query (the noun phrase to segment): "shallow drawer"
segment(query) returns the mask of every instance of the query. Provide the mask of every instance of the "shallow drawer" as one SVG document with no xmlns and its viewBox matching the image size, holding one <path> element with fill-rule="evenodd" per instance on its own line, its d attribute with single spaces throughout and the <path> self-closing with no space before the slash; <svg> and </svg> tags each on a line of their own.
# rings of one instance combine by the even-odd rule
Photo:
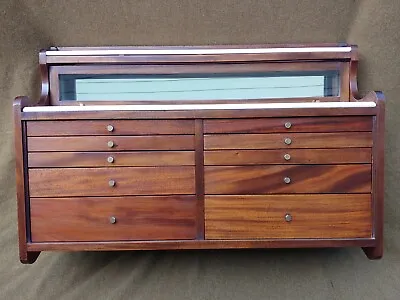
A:
<svg viewBox="0 0 400 300">
<path fill-rule="evenodd" d="M 112 137 L 102 136 L 72 137 L 28 137 L 28 151 L 32 152 L 39 151 L 112 151 L 157 150 L 194 150 L 194 136 L 190 135 L 161 135 L 159 136 L 116 136 Z"/>
<path fill-rule="evenodd" d="M 284 195 L 262 196 L 209 196 L 205 198 L 205 233 L 206 239 L 262 239 L 275 238 L 279 239 L 302 238 L 370 238 L 372 233 L 371 200 L 371 194 L 355 194 L 353 195 Z"/>
<path fill-rule="evenodd" d="M 245 119 L 208 120 L 204 120 L 204 133 L 263 133 L 298 132 L 329 132 L 352 131 L 372 131 L 372 117 L 366 116 L 357 117 L 302 117 L 294 118 L 290 117 L 286 118 L 267 118 Z"/>
<path fill-rule="evenodd" d="M 359 165 L 281 165 L 259 166 L 209 166 L 205 167 L 205 194 L 274 194 L 297 193 L 367 193 L 371 192 L 371 165 L 367 164 L 361 164 Z"/>
<path fill-rule="evenodd" d="M 194 167 L 134 167 L 112 168 L 82 168 L 48 169 L 29 169 L 29 188 L 31 197 L 57 197 L 80 196 L 109 196 L 132 195 L 151 195 L 180 194 L 195 194 L 195 182 Z"/>
<path fill-rule="evenodd" d="M 205 151 L 204 155 L 205 165 L 247 165 L 270 164 L 330 164 L 353 163 L 371 163 L 372 158 L 371 153 L 371 148 L 340 148 L 338 149 L 291 149 L 269 150 L 225 150 Z"/>
<path fill-rule="evenodd" d="M 229 134 L 205 135 L 205 144 L 204 146 L 206 150 L 221 149 L 270 149 L 293 148 L 340 148 L 363 147 L 372 147 L 372 136 L 371 132 L 341 132 L 339 133 L 299 133 L 277 134 Z"/>
<path fill-rule="evenodd" d="M 108 167 L 131 166 L 169 166 L 190 165 L 194 165 L 194 151 L 140 151 L 136 152 L 32 152 L 28 154 L 28 165 L 30 168 L 59 167 Z"/>
<path fill-rule="evenodd" d="M 192 196 L 177 196 L 173 197 L 126 197 L 104 198 L 39 198 L 31 199 L 30 205 L 31 215 L 31 234 L 32 242 L 83 241 L 147 240 L 184 239 L 194 239 L 196 235 L 196 199 Z"/>
<path fill-rule="evenodd" d="M 170 134 L 194 134 L 194 120 L 91 120 L 87 121 L 33 121 L 27 122 L 27 136 L 58 136 L 81 135 L 147 135 Z"/>
</svg>

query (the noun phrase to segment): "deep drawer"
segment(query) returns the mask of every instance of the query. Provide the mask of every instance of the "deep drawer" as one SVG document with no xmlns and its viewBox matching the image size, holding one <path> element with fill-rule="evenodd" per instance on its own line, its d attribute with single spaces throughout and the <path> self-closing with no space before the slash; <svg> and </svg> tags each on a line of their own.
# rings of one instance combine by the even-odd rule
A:
<svg viewBox="0 0 400 300">
<path fill-rule="evenodd" d="M 358 165 L 281 165 L 259 166 L 205 166 L 205 194 L 275 194 L 298 193 L 370 193 L 372 176 L 370 164 L 362 164 Z"/>
<path fill-rule="evenodd" d="M 371 200 L 371 194 L 355 194 L 353 195 L 284 195 L 262 196 L 209 196 L 205 198 L 205 233 L 206 239 L 265 239 L 328 238 L 370 238 L 372 233 Z"/>
<path fill-rule="evenodd" d="M 30 207 L 31 211 L 31 234 L 32 242 L 83 241 L 106 241 L 131 240 L 194 239 L 196 235 L 196 199 L 192 196 L 176 196 L 172 197 L 126 197 L 104 198 L 39 198 L 31 199 Z"/>
<path fill-rule="evenodd" d="M 195 194 L 195 180 L 194 167 L 184 166 L 179 167 L 139 167 L 107 168 L 83 168 L 29 169 L 29 189 L 31 197 L 58 197 L 81 196 L 110 196 L 133 195 L 155 195 L 178 194 Z"/>
<path fill-rule="evenodd" d="M 81 135 L 151 135 L 174 134 L 194 134 L 194 120 L 99 120 L 77 121 L 63 121 L 33 121 L 27 122 L 27 136 L 58 136 Z"/>
</svg>

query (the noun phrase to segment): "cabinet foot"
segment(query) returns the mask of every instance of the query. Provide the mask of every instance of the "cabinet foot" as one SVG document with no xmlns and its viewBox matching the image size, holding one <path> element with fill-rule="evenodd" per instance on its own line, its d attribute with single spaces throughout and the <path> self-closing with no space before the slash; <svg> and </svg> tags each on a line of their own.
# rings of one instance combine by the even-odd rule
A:
<svg viewBox="0 0 400 300">
<path fill-rule="evenodd" d="M 364 247 L 362 248 L 367 257 L 372 260 L 378 259 L 382 258 L 383 252 L 383 248 L 382 246 L 379 246 L 375 247 Z"/>
<path fill-rule="evenodd" d="M 33 252 L 28 251 L 27 252 L 21 253 L 20 254 L 20 259 L 21 263 L 26 264 L 30 264 L 34 263 L 37 259 L 41 252 L 39 251 L 31 251 Z"/>
</svg>

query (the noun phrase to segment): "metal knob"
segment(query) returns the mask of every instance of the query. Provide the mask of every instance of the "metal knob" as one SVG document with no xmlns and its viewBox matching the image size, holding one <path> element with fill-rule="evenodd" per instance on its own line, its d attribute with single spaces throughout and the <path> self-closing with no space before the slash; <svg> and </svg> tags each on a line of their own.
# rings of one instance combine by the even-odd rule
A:
<svg viewBox="0 0 400 300">
<path fill-rule="evenodd" d="M 291 181 L 292 180 L 288 177 L 284 177 L 283 181 L 285 182 L 283 183 L 289 184 Z"/>
<path fill-rule="evenodd" d="M 284 157 L 285 160 L 288 161 L 291 159 L 291 155 L 289 154 L 285 154 Z"/>
<path fill-rule="evenodd" d="M 291 222 L 292 220 L 293 219 L 291 214 L 285 214 L 285 216 L 284 217 L 286 222 Z"/>
<path fill-rule="evenodd" d="M 108 184 L 109 184 L 110 187 L 114 187 L 116 184 L 115 180 L 109 180 Z"/>
<path fill-rule="evenodd" d="M 113 132 L 114 130 L 114 126 L 112 125 L 107 125 L 107 131 L 109 132 Z"/>
<path fill-rule="evenodd" d="M 109 220 L 111 224 L 115 224 L 117 220 L 116 217 L 112 216 L 109 218 Z"/>
<path fill-rule="evenodd" d="M 113 156 L 109 156 L 107 159 L 108 164 L 109 163 L 113 163 L 114 161 L 114 157 Z"/>
<path fill-rule="evenodd" d="M 113 148 L 115 145 L 113 141 L 108 141 L 107 145 L 108 145 L 109 148 Z"/>
<path fill-rule="evenodd" d="M 284 141 L 284 142 L 286 145 L 290 145 L 292 142 L 293 141 L 289 138 L 285 138 Z"/>
<path fill-rule="evenodd" d="M 289 122 L 286 122 L 284 125 L 286 129 L 290 129 L 292 126 L 293 125 Z"/>
</svg>

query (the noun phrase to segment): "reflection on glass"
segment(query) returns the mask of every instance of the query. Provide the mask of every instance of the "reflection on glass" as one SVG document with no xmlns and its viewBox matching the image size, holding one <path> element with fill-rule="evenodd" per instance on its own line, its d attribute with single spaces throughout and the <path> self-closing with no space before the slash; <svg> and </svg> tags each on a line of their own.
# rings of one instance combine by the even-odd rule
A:
<svg viewBox="0 0 400 300">
<path fill-rule="evenodd" d="M 279 72 L 238 74 L 189 74 L 137 75 L 133 74 L 91 75 L 64 74 L 59 75 L 60 85 L 60 100 L 95 101 L 168 101 L 193 100 L 228 100 L 278 98 L 317 97 L 339 96 L 339 73 L 335 71 L 313 72 Z"/>
</svg>

